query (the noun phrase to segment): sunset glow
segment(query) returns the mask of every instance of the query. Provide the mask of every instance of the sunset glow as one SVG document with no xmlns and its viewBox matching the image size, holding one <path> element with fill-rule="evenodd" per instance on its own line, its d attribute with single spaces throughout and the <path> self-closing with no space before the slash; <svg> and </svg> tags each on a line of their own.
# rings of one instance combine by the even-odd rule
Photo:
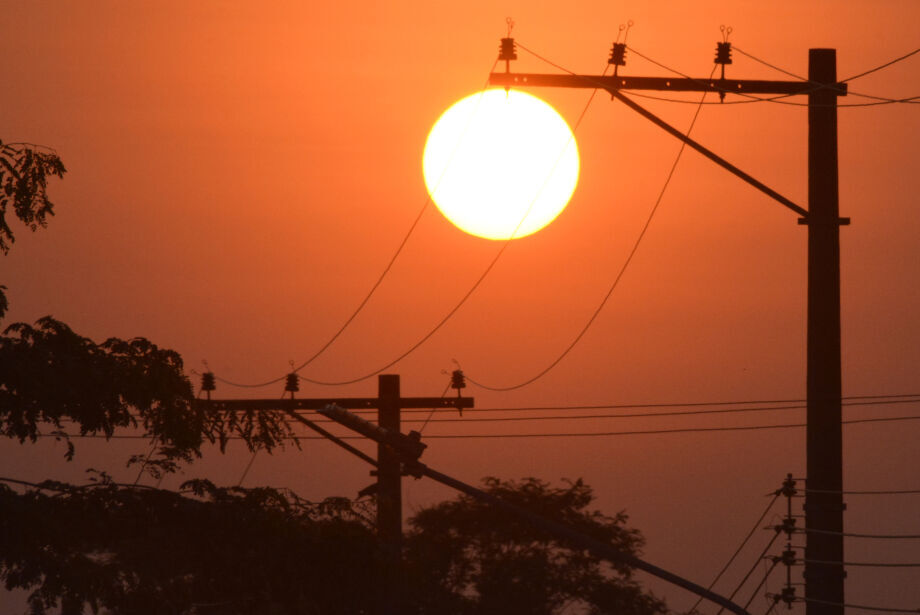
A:
<svg viewBox="0 0 920 615">
<path fill-rule="evenodd" d="M 543 228 L 559 215 L 571 197 L 578 179 L 579 159 L 575 139 L 565 120 L 547 103 L 527 93 L 494 89 L 472 95 L 454 104 L 436 122 L 427 139 L 423 164 L 426 186 L 438 208 L 454 225 L 468 233 L 490 239 L 500 240 L 527 236 Z"/>
</svg>

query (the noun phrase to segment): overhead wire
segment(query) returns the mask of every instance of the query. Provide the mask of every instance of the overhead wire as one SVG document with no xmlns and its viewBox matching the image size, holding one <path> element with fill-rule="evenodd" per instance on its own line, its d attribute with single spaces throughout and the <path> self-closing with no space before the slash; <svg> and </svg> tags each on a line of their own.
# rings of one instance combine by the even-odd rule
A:
<svg viewBox="0 0 920 615">
<path fill-rule="evenodd" d="M 564 414 L 545 416 L 530 416 L 453 418 L 433 419 L 434 423 L 445 422 L 469 423 L 486 422 L 508 422 L 554 420 L 585 420 L 589 419 L 644 418 L 700 415 L 746 413 L 765 411 L 773 412 L 785 410 L 799 410 L 806 409 L 807 405 L 791 405 L 789 406 L 768 406 L 695 410 L 609 414 L 571 415 Z M 577 409 L 582 407 L 574 406 L 572 407 L 523 408 L 469 408 L 468 412 L 482 413 L 486 412 L 493 413 L 516 411 L 560 410 Z M 853 407 L 876 406 L 899 404 L 913 404 L 920 403 L 920 399 L 913 400 L 899 400 L 872 402 L 843 403 L 842 407 Z M 404 413 L 421 412 L 429 412 L 425 409 L 404 409 Z M 374 412 L 372 410 L 355 410 L 356 413 Z M 601 406 L 598 408 L 615 408 L 623 406 Z M 407 419 L 407 422 L 418 422 L 422 419 Z"/>
<path fill-rule="evenodd" d="M 491 391 L 507 391 L 516 390 L 527 386 L 540 379 L 559 364 L 578 344 L 594 323 L 616 289 L 638 250 L 661 203 L 683 153 L 686 147 L 686 143 L 682 142 L 670 170 L 651 210 L 631 249 L 603 298 L 588 320 L 570 344 L 548 365 L 532 377 L 513 385 L 503 386 L 488 385 L 467 375 L 469 381 L 479 387 Z M 561 67 L 524 46 L 519 44 L 520 48 L 555 67 Z M 698 106 L 694 114 L 686 133 L 689 136 L 699 116 L 702 106 Z M 600 88 L 595 88 L 592 93 L 593 96 Z M 706 98 L 705 91 L 702 96 L 702 101 Z M 715 72 L 715 65 L 712 70 L 711 77 Z M 572 74 L 571 70 L 563 69 Z"/>
<path fill-rule="evenodd" d="M 753 535 L 760 527 L 760 525 L 769 513 L 772 508 L 779 497 L 780 493 L 775 493 L 765 509 L 741 543 L 736 549 L 729 559 L 706 589 L 711 591 L 741 552 Z M 689 609 L 688 613 L 693 613 L 701 603 L 703 599 L 701 596 L 694 605 Z"/>
<path fill-rule="evenodd" d="M 715 90 L 727 94 L 733 94 L 748 99 L 752 102 L 768 102 L 785 105 L 802 107 L 817 106 L 812 104 L 781 100 L 793 95 L 784 95 L 769 97 L 762 97 L 712 85 Z M 899 99 L 885 99 L 862 103 L 837 103 L 829 105 L 837 108 L 846 107 L 866 107 L 902 103 L 912 103 L 919 102 L 920 96 Z M 676 69 L 650 57 L 630 46 L 630 51 L 649 62 L 683 78 L 702 85 L 709 85 L 709 81 L 694 78 Z M 663 97 L 656 97 L 657 99 L 672 102 L 685 103 L 689 101 L 679 99 L 670 99 Z M 826 84 L 815 83 L 815 90 L 828 88 Z M 809 82 L 806 78 L 796 77 L 804 82 Z M 882 98 L 869 95 L 863 95 L 872 98 Z M 729 101 L 721 104 L 729 104 L 734 101 Z M 800 94 L 809 93 L 805 91 Z M 648 95 L 641 95 L 648 98 Z"/>
<path fill-rule="evenodd" d="M 762 551 L 755 561 L 754 564 L 735 589 L 728 598 L 729 600 L 733 600 L 735 596 L 744 586 L 752 574 L 756 571 L 757 567 L 764 558 L 777 539 L 781 532 L 775 532 L 773 536 Z M 725 608 L 721 608 L 716 615 L 721 615 Z"/>
<path fill-rule="evenodd" d="M 899 540 L 910 539 L 920 539 L 920 535 L 916 534 L 868 534 L 862 533 L 840 532 L 830 530 L 826 530 L 802 528 L 795 528 L 793 533 L 808 534 L 820 534 L 840 536 L 849 538 L 870 539 L 895 539 Z"/>
<path fill-rule="evenodd" d="M 920 568 L 920 562 L 902 563 L 870 562 L 840 562 L 817 560 L 800 560 L 806 564 L 813 564 L 833 566 L 837 566 L 841 565 L 845 567 L 870 567 L 893 568 Z"/>
<path fill-rule="evenodd" d="M 904 60 L 920 52 L 920 47 L 907 53 L 868 70 L 849 77 L 843 80 L 845 83 L 868 75 L 888 67 L 894 64 Z"/>
<path fill-rule="evenodd" d="M 510 245 L 520 227 L 526 219 L 537 199 L 545 187 L 546 181 L 541 186 L 521 220 L 508 239 L 502 245 L 492 260 L 470 288 L 453 307 L 436 325 L 405 351 L 392 360 L 377 369 L 358 377 L 350 379 L 337 381 L 322 381 L 300 376 L 306 381 L 314 384 L 328 386 L 335 386 L 353 384 L 364 380 L 380 373 L 404 359 L 425 343 L 446 324 L 467 301 L 479 287 L 498 262 L 501 257 Z M 573 125 L 572 132 L 573 137 L 584 118 L 597 92 L 592 92 L 584 108 Z M 550 172 L 551 175 L 561 158 L 562 152 Z"/>
<path fill-rule="evenodd" d="M 796 597 L 795 602 L 818 604 L 843 608 L 881 612 L 896 613 L 920 613 L 920 608 L 908 609 L 884 607 L 862 605 L 847 603 L 839 603 L 812 598 L 800 597 Z"/>
<path fill-rule="evenodd" d="M 764 585 L 774 570 L 781 560 L 777 558 L 773 560 L 764 576 L 758 585 L 756 586 L 751 595 L 743 607 L 746 611 L 749 608 L 753 601 L 757 596 L 760 590 Z"/>
<path fill-rule="evenodd" d="M 817 87 L 836 89 L 825 84 L 821 84 L 810 79 L 799 75 L 760 58 L 734 45 L 733 49 L 739 53 L 751 59 L 772 69 L 807 83 L 813 84 Z M 861 97 L 890 102 L 907 103 L 913 103 L 918 97 L 917 96 L 898 99 L 873 95 L 857 92 L 847 88 L 847 95 L 851 95 Z M 846 83 L 854 78 L 841 80 L 841 83 Z M 868 71 L 867 74 L 875 71 Z"/>
<path fill-rule="evenodd" d="M 507 439 L 605 437 L 644 435 L 726 432 L 800 428 L 806 428 L 806 423 L 778 424 L 666 429 L 648 430 L 631 430 L 611 432 L 533 433 L 477 434 L 427 434 L 425 439 Z M 881 417 L 840 421 L 843 425 L 909 421 L 920 420 L 920 414 L 910 416 Z M 64 434 L 72 438 L 107 439 L 149 439 L 149 436 L 143 435 L 116 434 L 109 436 L 103 434 Z M 297 436 L 301 440 L 324 439 L 324 436 Z M 36 438 L 59 437 L 57 434 L 36 434 Z M 345 436 L 340 439 L 364 439 L 363 436 Z M 242 440 L 240 436 L 231 436 L 230 440 Z"/>
<path fill-rule="evenodd" d="M 323 346 L 307 359 L 292 369 L 293 373 L 298 373 L 321 355 L 341 336 L 367 304 L 388 274 L 414 232 L 423 215 L 433 201 L 430 192 L 426 197 L 422 206 L 400 243 L 381 273 L 353 312 Z M 277 383 L 285 379 L 287 373 L 276 378 L 258 383 L 241 383 L 229 380 L 215 375 L 215 379 L 227 385 L 244 388 L 258 388 Z M 454 151 L 449 158 L 449 162 L 455 153 L 457 148 L 465 135 L 465 128 L 461 133 Z M 301 376 L 305 380 L 314 384 L 337 384 L 335 383 L 326 383 Z M 488 86 L 488 78 L 479 93 L 484 94 Z M 489 75 L 493 72 L 498 62 L 496 58 L 489 71 Z M 366 377 L 353 381 L 355 382 L 365 379 Z M 445 170 L 438 181 L 443 177 Z M 389 365 L 380 370 L 386 369 Z"/>
</svg>

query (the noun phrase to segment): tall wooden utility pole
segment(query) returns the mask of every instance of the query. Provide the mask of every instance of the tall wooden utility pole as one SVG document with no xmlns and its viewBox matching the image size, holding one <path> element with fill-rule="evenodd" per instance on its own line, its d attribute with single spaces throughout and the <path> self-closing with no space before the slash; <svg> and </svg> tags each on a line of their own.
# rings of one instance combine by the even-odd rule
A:
<svg viewBox="0 0 920 615">
<path fill-rule="evenodd" d="M 807 615 L 842 615 L 844 599 L 842 460 L 840 278 L 839 228 L 841 223 L 838 202 L 837 112 L 835 90 L 826 88 L 818 88 L 809 93 L 808 126 L 808 262 L 807 365 L 807 475 L 805 503 L 806 544 L 805 557 L 805 595 Z M 836 82 L 836 54 L 834 49 L 811 49 L 809 53 L 809 78 L 813 83 L 832 85 Z"/>
<path fill-rule="evenodd" d="M 834 49 L 810 49 L 809 54 L 809 81 L 772 81 L 754 80 L 633 77 L 616 74 L 600 76 L 510 73 L 509 60 L 515 59 L 513 38 L 503 39 L 499 59 L 506 61 L 506 71 L 491 74 L 490 85 L 509 87 L 560 87 L 602 89 L 694 149 L 800 215 L 799 223 L 808 226 L 807 389 L 807 472 L 805 518 L 806 530 L 805 571 L 805 597 L 807 615 L 843 615 L 844 594 L 841 405 L 840 274 L 839 226 L 849 222 L 838 215 L 837 97 L 846 95 L 847 84 L 836 82 L 836 54 Z M 737 94 L 808 95 L 808 211 L 795 204 L 652 114 L 623 94 L 623 90 L 648 90 Z M 616 43 L 609 62 L 617 68 L 625 65 L 626 44 Z M 718 43 L 716 64 L 731 64 L 729 42 Z"/>
</svg>

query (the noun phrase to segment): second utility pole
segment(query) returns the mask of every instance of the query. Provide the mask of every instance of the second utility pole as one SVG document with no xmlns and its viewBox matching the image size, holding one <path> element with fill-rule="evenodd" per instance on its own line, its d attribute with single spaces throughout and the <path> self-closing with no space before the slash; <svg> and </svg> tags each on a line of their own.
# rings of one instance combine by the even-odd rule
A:
<svg viewBox="0 0 920 615">
<path fill-rule="evenodd" d="M 401 559 L 402 531 L 401 483 L 402 467 L 400 456 L 383 443 L 378 443 L 377 491 L 376 495 L 378 536 L 383 556 L 382 569 L 383 614 L 388 615 L 395 615 L 400 612 L 398 605 Z M 394 433 L 401 433 L 400 406 L 400 375 L 387 374 L 378 376 L 378 426 Z"/>
</svg>

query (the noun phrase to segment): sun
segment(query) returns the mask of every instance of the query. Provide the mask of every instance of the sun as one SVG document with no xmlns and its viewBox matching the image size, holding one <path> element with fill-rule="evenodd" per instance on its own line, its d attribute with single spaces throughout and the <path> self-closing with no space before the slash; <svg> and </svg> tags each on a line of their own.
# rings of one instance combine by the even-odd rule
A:
<svg viewBox="0 0 920 615">
<path fill-rule="evenodd" d="M 515 90 L 491 89 L 474 94 L 457 102 L 441 115 L 429 133 L 423 156 L 423 172 L 427 189 L 437 207 L 454 225 L 466 232 L 484 238 L 499 240 L 524 237 L 540 230 L 556 218 L 569 202 L 578 180 L 579 158 L 574 136 L 568 125 L 555 109 L 535 96 Z"/>
</svg>

